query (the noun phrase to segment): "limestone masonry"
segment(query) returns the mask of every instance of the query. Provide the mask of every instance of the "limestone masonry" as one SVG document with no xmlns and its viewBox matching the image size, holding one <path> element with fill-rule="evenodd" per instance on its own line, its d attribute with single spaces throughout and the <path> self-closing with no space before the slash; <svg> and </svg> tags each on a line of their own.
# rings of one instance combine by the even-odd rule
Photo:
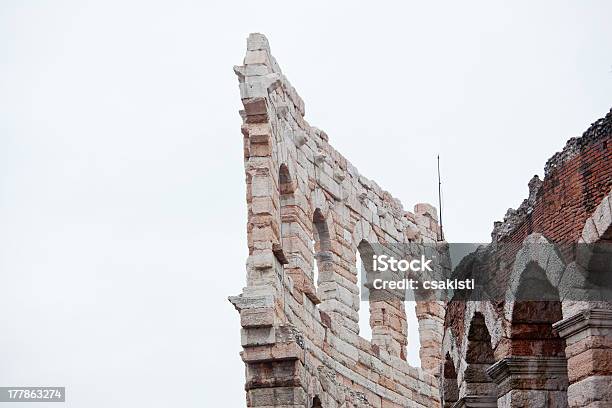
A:
<svg viewBox="0 0 612 408">
<path fill-rule="evenodd" d="M 377 297 L 371 291 L 369 303 L 360 301 L 356 256 L 372 255 L 374 244 L 429 243 L 440 261 L 434 268 L 433 277 L 450 273 L 447 244 L 442 240 L 435 207 L 417 203 L 412 212 L 404 209 L 399 201 L 363 175 L 329 143 L 328 134 L 304 121 L 305 104 L 282 73 L 263 34 L 250 34 L 243 65 L 235 67 L 243 106 L 241 113 L 248 210 L 248 235 L 247 284 L 240 295 L 229 298 L 240 314 L 242 355 L 246 370 L 246 407 L 348 408 L 353 407 L 568 407 L 612 407 L 612 309 L 607 303 L 571 302 L 560 296 L 544 302 L 457 300 L 439 301 L 424 294 L 416 306 L 420 345 L 407 344 L 407 327 L 404 300 L 393 296 Z M 592 126 L 581 139 L 573 139 L 547 163 L 545 180 L 532 179 L 529 197 L 517 210 L 509 210 L 503 222 L 495 224 L 492 243 L 474 255 L 474 259 L 503 260 L 495 276 L 516 292 L 522 290 L 525 271 L 539 267 L 555 289 L 560 285 L 554 278 L 561 268 L 602 268 L 599 261 L 572 258 L 572 254 L 537 254 L 520 248 L 531 242 L 602 242 L 611 240 L 612 165 L 611 156 L 612 112 Z M 372 341 L 359 336 L 359 308 L 369 305 Z M 420 347 L 421 367 L 411 367 L 406 361 L 406 347 Z M 608 265 L 593 274 L 611 272 Z"/>
</svg>

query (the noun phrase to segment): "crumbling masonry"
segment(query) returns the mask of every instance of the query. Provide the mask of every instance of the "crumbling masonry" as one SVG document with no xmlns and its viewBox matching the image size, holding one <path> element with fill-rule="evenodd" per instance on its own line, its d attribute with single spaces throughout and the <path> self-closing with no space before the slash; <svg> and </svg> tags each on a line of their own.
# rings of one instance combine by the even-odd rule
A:
<svg viewBox="0 0 612 408">
<path fill-rule="evenodd" d="M 369 300 L 371 342 L 359 336 L 358 309 L 369 304 L 359 300 L 357 253 L 367 254 L 373 244 L 432 243 L 443 260 L 446 255 L 434 206 L 418 203 L 412 213 L 403 209 L 400 202 L 362 174 L 329 144 L 328 135 L 304 121 L 304 104 L 271 55 L 267 39 L 262 34 L 250 34 L 243 66 L 235 67 L 241 93 L 248 211 L 248 236 L 247 285 L 241 294 L 229 299 L 240 313 L 242 357 L 246 367 L 246 406 L 251 407 L 341 408 L 356 407 L 564 407 L 582 407 L 612 407 L 612 309 L 601 303 L 550 301 L 544 307 L 508 302 L 424 300 L 417 303 L 416 312 L 419 325 L 421 367 L 411 367 L 405 360 L 408 333 L 403 300 L 390 298 Z M 518 210 L 509 210 L 504 223 L 496 223 L 491 244 L 479 253 L 508 260 L 498 277 L 516 289 L 523 270 L 535 262 L 550 276 L 549 269 L 589 267 L 569 258 L 551 260 L 553 256 L 529 258 L 534 253 L 520 250 L 522 243 L 540 240 L 582 240 L 586 242 L 610 240 L 612 170 L 610 144 L 612 121 L 611 113 L 549 161 L 544 181 L 534 178 L 530 183 L 530 196 Z M 516 251 L 500 250 L 502 242 L 516 242 Z"/>
</svg>

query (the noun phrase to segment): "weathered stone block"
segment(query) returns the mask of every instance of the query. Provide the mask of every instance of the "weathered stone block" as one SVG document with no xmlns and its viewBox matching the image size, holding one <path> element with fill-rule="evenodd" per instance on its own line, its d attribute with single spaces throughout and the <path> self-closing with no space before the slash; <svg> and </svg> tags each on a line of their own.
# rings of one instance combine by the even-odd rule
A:
<svg viewBox="0 0 612 408">
<path fill-rule="evenodd" d="M 291 406 L 295 405 L 300 406 L 305 406 L 307 400 L 305 390 L 300 387 L 276 387 L 272 388 L 260 388 L 249 390 L 247 392 L 247 405 L 250 407 L 268 407 Z"/>
<path fill-rule="evenodd" d="M 243 328 L 270 327 L 274 325 L 275 319 L 275 314 L 274 309 L 270 308 L 254 308 L 252 309 L 246 309 L 241 311 L 240 315 L 241 321 L 241 325 Z"/>
<path fill-rule="evenodd" d="M 263 345 L 274 344 L 276 340 L 275 331 L 274 327 L 250 327 L 241 329 L 241 344 L 243 347 L 250 346 L 258 346 Z"/>
<path fill-rule="evenodd" d="M 588 405 L 597 402 L 607 404 L 602 406 L 612 406 L 612 376 L 592 376 L 573 384 L 571 384 L 568 390 L 568 398 L 569 406 L 573 408 L 590 406 Z"/>
</svg>

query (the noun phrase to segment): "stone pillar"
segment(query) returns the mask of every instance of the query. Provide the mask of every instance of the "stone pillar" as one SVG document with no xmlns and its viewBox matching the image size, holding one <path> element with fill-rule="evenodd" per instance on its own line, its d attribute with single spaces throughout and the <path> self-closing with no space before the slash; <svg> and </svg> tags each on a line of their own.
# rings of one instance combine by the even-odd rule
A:
<svg viewBox="0 0 612 408">
<path fill-rule="evenodd" d="M 612 310 L 600 309 L 589 309 L 554 324 L 554 327 L 566 341 L 566 354 L 568 358 L 568 372 L 569 378 L 568 399 L 569 407 L 578 407 L 595 408 L 612 406 Z"/>
<path fill-rule="evenodd" d="M 438 375 L 438 368 L 442 362 L 441 347 L 444 328 L 444 319 L 445 311 L 443 303 L 439 301 L 431 300 L 429 301 L 417 301 L 415 306 L 419 329 L 420 348 L 419 353 L 421 361 L 421 367 L 427 372 L 433 375 Z"/>
<path fill-rule="evenodd" d="M 264 327 L 245 327 L 243 322 L 242 337 L 243 350 L 241 356 L 246 368 L 245 374 L 246 378 L 245 386 L 247 407 L 273 407 L 280 406 L 290 408 L 303 408 L 308 406 L 308 399 L 306 389 L 304 359 L 304 343 L 300 333 L 296 332 L 292 326 Z"/>
<path fill-rule="evenodd" d="M 464 396 L 451 407 L 453 408 L 497 408 L 497 397 L 493 396 Z"/>
<path fill-rule="evenodd" d="M 439 387 L 441 392 L 442 406 L 444 408 L 450 408 L 458 401 L 459 395 L 459 390 L 456 371 L 452 360 L 449 354 L 447 352 L 444 364 L 440 364 L 440 374 Z"/>
<path fill-rule="evenodd" d="M 244 350 L 240 353 L 245 366 L 246 381 L 245 386 L 247 407 L 260 407 L 281 406 L 289 408 L 303 408 L 307 406 L 307 398 L 305 376 L 305 345 L 303 335 L 292 326 L 282 323 L 279 319 L 274 307 L 275 300 L 273 296 L 249 296 L 240 295 L 228 299 L 240 313 L 241 327 L 241 344 Z"/>
<path fill-rule="evenodd" d="M 522 408 L 526 407 L 541 408 L 567 408 L 567 397 L 566 392 L 568 383 L 567 372 L 567 362 L 564 357 L 542 356 L 512 356 L 504 358 L 493 365 L 487 370 L 488 374 L 498 386 L 498 408 Z"/>
<path fill-rule="evenodd" d="M 372 328 L 372 343 L 387 351 L 391 355 L 406 360 L 405 352 L 407 341 L 407 327 L 405 309 L 403 300 L 395 298 L 385 291 L 370 290 L 370 324 Z"/>
</svg>

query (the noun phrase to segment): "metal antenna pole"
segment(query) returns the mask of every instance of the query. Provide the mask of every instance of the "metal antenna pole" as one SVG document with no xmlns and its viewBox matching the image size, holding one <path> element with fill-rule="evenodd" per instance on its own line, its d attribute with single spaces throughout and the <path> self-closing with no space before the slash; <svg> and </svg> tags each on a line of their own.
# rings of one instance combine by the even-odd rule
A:
<svg viewBox="0 0 612 408">
<path fill-rule="evenodd" d="M 440 237 L 442 241 L 444 240 L 443 225 L 442 216 L 442 212 L 441 191 L 441 186 L 440 165 L 440 158 L 438 154 L 437 159 L 438 183 L 438 191 L 439 207 L 440 229 Z"/>
</svg>

